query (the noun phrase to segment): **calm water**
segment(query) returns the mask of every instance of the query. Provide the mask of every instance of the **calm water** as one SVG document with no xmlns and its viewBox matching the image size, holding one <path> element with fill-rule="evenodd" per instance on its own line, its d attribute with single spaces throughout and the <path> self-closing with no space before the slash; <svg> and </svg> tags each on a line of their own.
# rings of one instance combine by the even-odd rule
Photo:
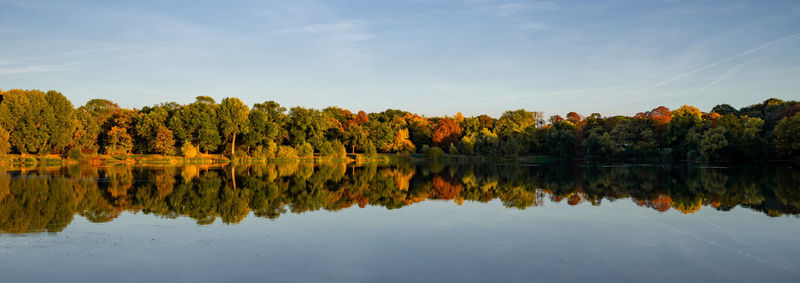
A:
<svg viewBox="0 0 800 283">
<path fill-rule="evenodd" d="M 553 282 L 598 281 L 697 282 L 800 282 L 800 170 L 789 165 L 765 165 L 716 168 L 693 166 L 456 165 L 426 164 L 384 167 L 343 165 L 276 164 L 248 166 L 123 167 L 77 167 L 0 172 L 0 282 L 83 281 L 87 282 L 310 281 L 530 281 Z"/>
</svg>

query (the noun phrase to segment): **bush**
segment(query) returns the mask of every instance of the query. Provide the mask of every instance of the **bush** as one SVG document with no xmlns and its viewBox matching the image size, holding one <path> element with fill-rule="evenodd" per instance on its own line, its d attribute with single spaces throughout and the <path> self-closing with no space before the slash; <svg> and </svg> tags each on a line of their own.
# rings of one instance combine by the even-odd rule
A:
<svg viewBox="0 0 800 283">
<path fill-rule="evenodd" d="M 442 157 L 444 155 L 444 151 L 440 148 L 436 146 L 434 146 L 429 149 L 425 155 L 426 158 L 434 159 L 438 159 Z"/>
<path fill-rule="evenodd" d="M 297 150 L 298 154 L 298 156 L 302 159 L 306 159 L 313 158 L 314 149 L 311 144 L 310 144 L 306 142 L 300 145 L 299 146 Z"/>
<path fill-rule="evenodd" d="M 371 142 L 367 142 L 364 146 L 364 154 L 367 156 L 373 156 L 377 155 L 377 151 L 376 148 L 372 142 L 370 141 Z"/>
<path fill-rule="evenodd" d="M 326 157 L 333 158 L 346 158 L 346 149 L 342 143 L 337 140 L 330 142 L 325 142 L 320 148 L 320 154 Z"/>
<path fill-rule="evenodd" d="M 332 146 L 330 142 L 326 141 L 320 146 L 319 150 L 321 155 L 327 157 L 334 157 L 335 153 Z"/>
<path fill-rule="evenodd" d="M 455 155 L 459 154 L 459 152 L 456 146 L 452 143 L 450 143 L 449 152 L 451 154 Z"/>
<path fill-rule="evenodd" d="M 185 141 L 182 147 L 181 146 L 181 151 L 184 157 L 191 158 L 193 158 L 197 156 L 199 152 L 199 148 L 188 141 Z"/>
<path fill-rule="evenodd" d="M 266 158 L 275 158 L 277 154 L 278 148 L 278 144 L 271 140 L 267 142 L 265 153 L 266 153 Z"/>
<path fill-rule="evenodd" d="M 74 160 L 81 160 L 83 156 L 82 152 L 81 152 L 80 148 L 76 147 L 74 147 L 68 151 L 68 158 Z"/>
<path fill-rule="evenodd" d="M 298 159 L 298 152 L 293 147 L 289 146 L 279 146 L 277 151 L 276 158 L 285 159 Z"/>
</svg>

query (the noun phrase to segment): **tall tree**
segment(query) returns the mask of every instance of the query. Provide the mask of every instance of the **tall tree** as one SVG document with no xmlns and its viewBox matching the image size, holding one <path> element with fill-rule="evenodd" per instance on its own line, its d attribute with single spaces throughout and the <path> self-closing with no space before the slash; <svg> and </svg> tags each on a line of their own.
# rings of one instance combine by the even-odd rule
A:
<svg viewBox="0 0 800 283">
<path fill-rule="evenodd" d="M 10 131 L 9 141 L 11 145 L 21 153 L 44 153 L 48 148 L 49 135 L 50 131 L 47 127 L 45 116 L 48 104 L 44 93 L 38 90 L 32 90 L 28 91 L 12 89 L 4 93 L 3 98 L 3 102 L 0 106 L 0 126 Z"/>
<path fill-rule="evenodd" d="M 248 107 L 237 98 L 226 98 L 221 101 L 217 113 L 220 124 L 220 129 L 223 134 L 231 143 L 231 155 L 235 154 L 236 135 L 248 132 L 248 117 L 249 111 Z"/>
<path fill-rule="evenodd" d="M 53 151 L 59 153 L 64 152 L 66 148 L 73 144 L 73 139 L 76 128 L 76 122 L 75 110 L 69 100 L 60 93 L 55 91 L 49 91 L 44 95 L 47 102 L 47 107 L 44 112 L 45 125 L 49 132 L 49 144 Z"/>
</svg>

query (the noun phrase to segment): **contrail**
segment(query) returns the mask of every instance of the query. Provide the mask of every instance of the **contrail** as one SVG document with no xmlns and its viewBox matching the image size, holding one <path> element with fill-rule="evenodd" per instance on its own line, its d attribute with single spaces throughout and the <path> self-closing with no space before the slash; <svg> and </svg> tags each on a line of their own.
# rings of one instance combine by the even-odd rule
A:
<svg viewBox="0 0 800 283">
<path fill-rule="evenodd" d="M 717 78 L 698 89 L 698 90 L 703 91 L 707 88 L 720 82 L 729 78 L 736 72 L 740 69 L 750 64 L 763 59 L 765 57 L 758 57 L 758 58 L 751 60 L 745 62 L 737 65 L 729 69 L 721 76 Z"/>
<path fill-rule="evenodd" d="M 761 50 L 767 48 L 771 47 L 798 36 L 800 32 L 778 39 L 771 42 L 758 47 L 754 48 L 733 56 L 720 60 L 699 68 L 686 73 L 680 74 L 667 80 L 661 82 L 657 84 L 653 87 L 651 89 L 659 87 L 684 77 L 689 76 L 696 73 L 715 66 L 750 54 Z"/>
</svg>

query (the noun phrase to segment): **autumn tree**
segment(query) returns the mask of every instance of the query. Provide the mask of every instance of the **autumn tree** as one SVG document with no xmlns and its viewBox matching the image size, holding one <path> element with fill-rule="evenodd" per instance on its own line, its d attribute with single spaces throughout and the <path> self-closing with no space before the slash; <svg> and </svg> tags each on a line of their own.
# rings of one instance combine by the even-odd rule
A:
<svg viewBox="0 0 800 283">
<path fill-rule="evenodd" d="M 10 133 L 6 130 L 4 128 L 0 127 L 0 155 L 8 153 L 10 151 L 11 147 L 9 140 Z"/>
<path fill-rule="evenodd" d="M 460 126 L 453 120 L 449 118 L 443 118 L 438 121 L 433 131 L 432 136 L 432 140 L 435 145 L 441 148 L 449 148 L 451 143 L 458 143 L 461 137 L 462 131 Z"/>
<path fill-rule="evenodd" d="M 172 133 L 167 127 L 163 126 L 158 126 L 155 137 L 152 143 L 153 143 L 152 147 L 154 152 L 166 155 L 173 155 L 175 152 L 175 141 Z"/>
</svg>

